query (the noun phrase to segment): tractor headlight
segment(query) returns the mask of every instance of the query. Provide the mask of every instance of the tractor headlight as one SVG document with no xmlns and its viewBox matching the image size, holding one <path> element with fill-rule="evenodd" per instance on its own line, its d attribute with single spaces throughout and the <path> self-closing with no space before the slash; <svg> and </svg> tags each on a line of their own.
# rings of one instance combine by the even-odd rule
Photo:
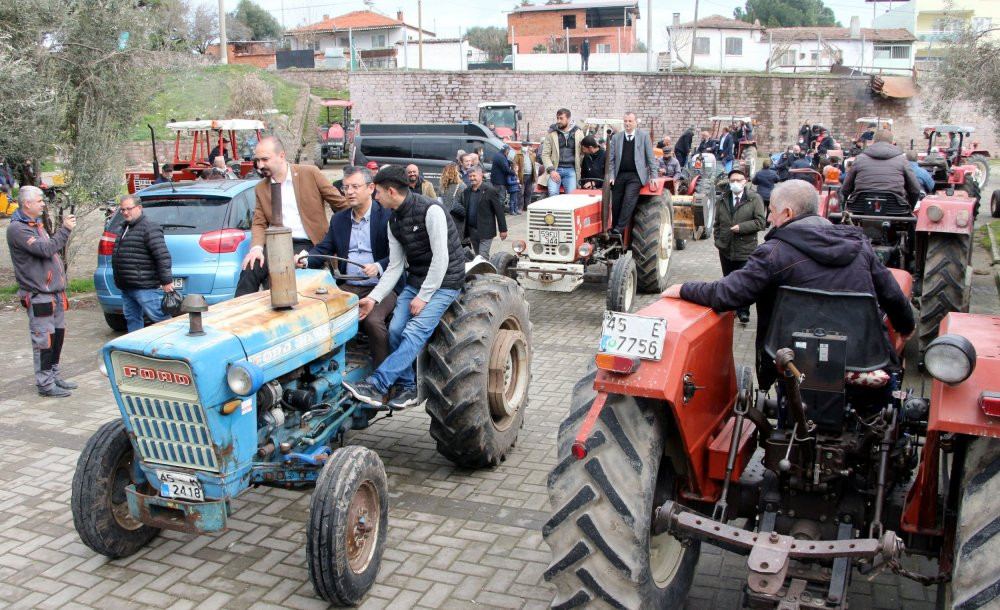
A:
<svg viewBox="0 0 1000 610">
<path fill-rule="evenodd" d="M 105 362 L 103 353 L 98 353 L 98 368 L 100 372 L 103 376 L 108 377 L 108 370 Z"/>
<path fill-rule="evenodd" d="M 934 379 L 950 385 L 958 384 L 967 379 L 974 370 L 976 361 L 976 353 L 973 345 L 963 336 L 952 334 L 942 335 L 931 341 L 924 353 L 924 366 L 927 371 Z"/>
<path fill-rule="evenodd" d="M 579 246 L 578 251 L 579 256 L 586 258 L 593 252 L 593 246 L 589 243 L 585 242 Z"/>
<path fill-rule="evenodd" d="M 263 383 L 263 373 L 260 368 L 249 362 L 239 362 L 229 367 L 226 376 L 228 386 L 233 393 L 239 396 L 249 396 L 255 394 Z"/>
<path fill-rule="evenodd" d="M 944 215 L 943 210 L 938 206 L 933 204 L 928 206 L 926 210 L 926 214 L 927 218 L 933 222 L 939 222 L 943 219 Z"/>
<path fill-rule="evenodd" d="M 564 244 L 558 247 L 558 251 L 559 255 L 564 256 L 569 255 L 570 253 L 570 248 L 568 245 Z"/>
</svg>

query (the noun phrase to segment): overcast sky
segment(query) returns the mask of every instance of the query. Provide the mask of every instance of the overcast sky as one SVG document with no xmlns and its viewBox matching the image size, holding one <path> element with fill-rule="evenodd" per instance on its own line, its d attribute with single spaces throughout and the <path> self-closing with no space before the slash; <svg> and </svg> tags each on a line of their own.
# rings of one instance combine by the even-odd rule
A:
<svg viewBox="0 0 1000 610">
<path fill-rule="evenodd" d="M 439 37 L 456 37 L 467 28 L 474 26 L 495 26 L 506 27 L 506 13 L 517 4 L 516 0 L 466 0 L 459 2 L 452 0 L 422 0 L 424 29 L 435 32 Z M 367 8 L 362 0 L 255 0 L 257 4 L 268 10 L 288 29 L 322 20 L 324 13 L 333 16 Z M 680 12 L 681 22 L 690 21 L 694 15 L 694 3 L 689 0 L 682 2 L 669 2 L 665 0 L 652 0 L 653 14 L 653 51 L 666 50 L 666 30 L 675 11 Z M 888 8 L 886 1 L 876 5 L 862 0 L 828 0 L 824 3 L 835 11 L 837 19 L 845 26 L 849 25 L 851 16 L 860 16 L 862 27 L 870 27 L 874 5 L 880 14 Z M 398 10 L 403 11 L 405 21 L 413 25 L 417 23 L 417 0 L 371 0 L 373 10 L 394 17 Z M 699 16 L 717 14 L 732 17 L 734 7 L 743 6 L 744 2 L 731 0 L 699 0 Z M 647 29 L 647 0 L 638 0 L 641 17 L 637 24 L 639 40 L 645 40 Z M 226 10 L 233 11 L 240 0 L 225 0 Z M 544 0 L 536 0 L 535 4 L 542 4 Z M 576 0 L 581 4 L 589 0 Z"/>
</svg>

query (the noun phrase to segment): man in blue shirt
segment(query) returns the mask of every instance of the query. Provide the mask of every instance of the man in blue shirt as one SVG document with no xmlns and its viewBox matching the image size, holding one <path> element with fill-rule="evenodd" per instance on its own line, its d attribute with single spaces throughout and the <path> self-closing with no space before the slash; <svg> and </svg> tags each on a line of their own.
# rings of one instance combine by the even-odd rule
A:
<svg viewBox="0 0 1000 610">
<path fill-rule="evenodd" d="M 372 198 L 374 187 L 372 174 L 365 168 L 348 166 L 344 168 L 343 188 L 349 208 L 339 212 L 332 217 L 329 230 L 322 242 L 309 250 L 308 254 L 334 255 L 351 260 L 361 267 L 338 261 L 338 267 L 341 274 L 352 276 L 366 276 L 365 279 L 353 279 L 342 282 L 339 287 L 362 298 L 369 295 L 388 266 L 389 252 L 387 223 L 391 213 Z M 360 321 L 361 329 L 367 334 L 375 368 L 389 355 L 387 319 L 394 309 L 396 301 L 396 292 L 391 292 L 373 308 L 371 313 Z M 327 261 L 318 258 L 304 259 L 305 252 L 300 252 L 297 258 L 297 266 L 302 267 L 321 268 Z"/>
<path fill-rule="evenodd" d="M 934 191 L 935 185 L 934 179 L 929 172 L 918 164 L 917 159 L 916 151 L 910 151 L 905 154 L 907 154 L 907 158 L 922 189 L 926 194 L 930 194 Z"/>
</svg>

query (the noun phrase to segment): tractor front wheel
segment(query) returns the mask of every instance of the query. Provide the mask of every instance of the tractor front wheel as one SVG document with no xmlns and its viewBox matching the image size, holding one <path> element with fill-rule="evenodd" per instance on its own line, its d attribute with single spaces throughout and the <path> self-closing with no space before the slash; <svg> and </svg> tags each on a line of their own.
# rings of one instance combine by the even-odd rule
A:
<svg viewBox="0 0 1000 610">
<path fill-rule="evenodd" d="M 919 325 L 919 348 L 921 356 L 928 345 L 938 334 L 940 324 L 947 313 L 966 311 L 969 295 L 966 289 L 966 272 L 970 257 L 970 236 L 966 235 L 938 233 L 928 235 L 921 286 Z"/>
<path fill-rule="evenodd" d="M 694 574 L 700 550 L 699 542 L 685 545 L 669 534 L 652 535 L 652 516 L 656 507 L 674 496 L 675 472 L 664 452 L 666 423 L 664 406 L 630 396 L 610 394 L 586 443 L 588 454 L 579 460 L 570 452 L 577 433 L 596 396 L 594 371 L 576 383 L 569 414 L 558 429 L 557 464 L 547 477 L 552 515 L 541 531 L 552 552 L 552 560 L 543 577 L 557 588 L 552 607 L 575 607 L 590 604 L 620 608 L 683 608 Z"/>
<path fill-rule="evenodd" d="M 985 189 L 989 179 L 990 170 L 989 161 L 987 157 L 981 154 L 974 154 L 967 158 L 967 163 L 976 166 L 976 170 L 974 176 L 976 182 L 980 189 Z"/>
<path fill-rule="evenodd" d="M 125 488 L 135 482 L 134 450 L 123 422 L 119 419 L 103 424 L 86 444 L 80 456 L 72 482 L 71 509 L 75 527 L 84 544 L 96 552 L 111 558 L 123 558 L 136 553 L 158 535 L 160 529 L 146 525 L 130 516 Z"/>
<path fill-rule="evenodd" d="M 442 317 L 422 356 L 419 375 L 427 411 L 430 416 L 430 434 L 435 439 L 439 453 L 461 467 L 474 468 L 499 465 L 514 445 L 528 404 L 532 352 L 529 306 L 522 288 L 512 279 L 491 274 L 467 278 L 464 290 Z"/>
<path fill-rule="evenodd" d="M 667 287 L 667 278 L 674 242 L 672 209 L 670 195 L 666 192 L 662 198 L 648 198 L 640 199 L 633 220 L 631 248 L 637 269 L 638 289 L 645 293 L 659 293 Z"/>
<path fill-rule="evenodd" d="M 741 158 L 747 171 L 747 175 L 746 177 L 748 181 L 753 177 L 757 170 L 758 161 L 757 150 L 756 146 L 747 146 L 742 149 Z"/>
<path fill-rule="evenodd" d="M 323 150 L 321 144 L 317 143 L 314 148 L 313 159 L 314 163 L 319 169 L 323 169 L 325 166 L 325 159 L 323 155 Z"/>
<path fill-rule="evenodd" d="M 306 547 L 309 575 L 317 594 L 325 600 L 340 605 L 357 605 L 374 583 L 381 563 L 388 526 L 388 496 L 387 479 L 383 463 L 374 451 L 360 446 L 349 446 L 336 450 L 322 469 L 311 498 Z"/>
<path fill-rule="evenodd" d="M 636 295 L 638 280 L 637 266 L 630 252 L 619 257 L 613 264 L 610 270 L 608 282 L 606 305 L 608 310 L 626 313 L 631 311 Z"/>
<path fill-rule="evenodd" d="M 695 190 L 695 200 L 697 203 L 693 207 L 695 230 L 700 227 L 703 227 L 703 231 L 698 239 L 708 239 L 712 237 L 714 229 L 715 213 L 715 198 L 716 192 L 713 180 L 705 176 L 698 180 Z"/>
</svg>

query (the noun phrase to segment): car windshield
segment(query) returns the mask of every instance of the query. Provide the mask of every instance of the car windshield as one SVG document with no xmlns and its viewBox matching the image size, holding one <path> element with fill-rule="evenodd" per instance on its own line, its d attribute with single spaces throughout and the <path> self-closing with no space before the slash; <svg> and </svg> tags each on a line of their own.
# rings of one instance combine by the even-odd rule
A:
<svg viewBox="0 0 1000 610">
<path fill-rule="evenodd" d="M 161 226 L 165 235 L 200 234 L 224 228 L 229 198 L 184 198 L 178 197 L 158 198 L 143 198 L 142 203 L 143 214 Z M 108 231 L 117 232 L 123 221 L 119 210 L 110 221 Z"/>
</svg>

